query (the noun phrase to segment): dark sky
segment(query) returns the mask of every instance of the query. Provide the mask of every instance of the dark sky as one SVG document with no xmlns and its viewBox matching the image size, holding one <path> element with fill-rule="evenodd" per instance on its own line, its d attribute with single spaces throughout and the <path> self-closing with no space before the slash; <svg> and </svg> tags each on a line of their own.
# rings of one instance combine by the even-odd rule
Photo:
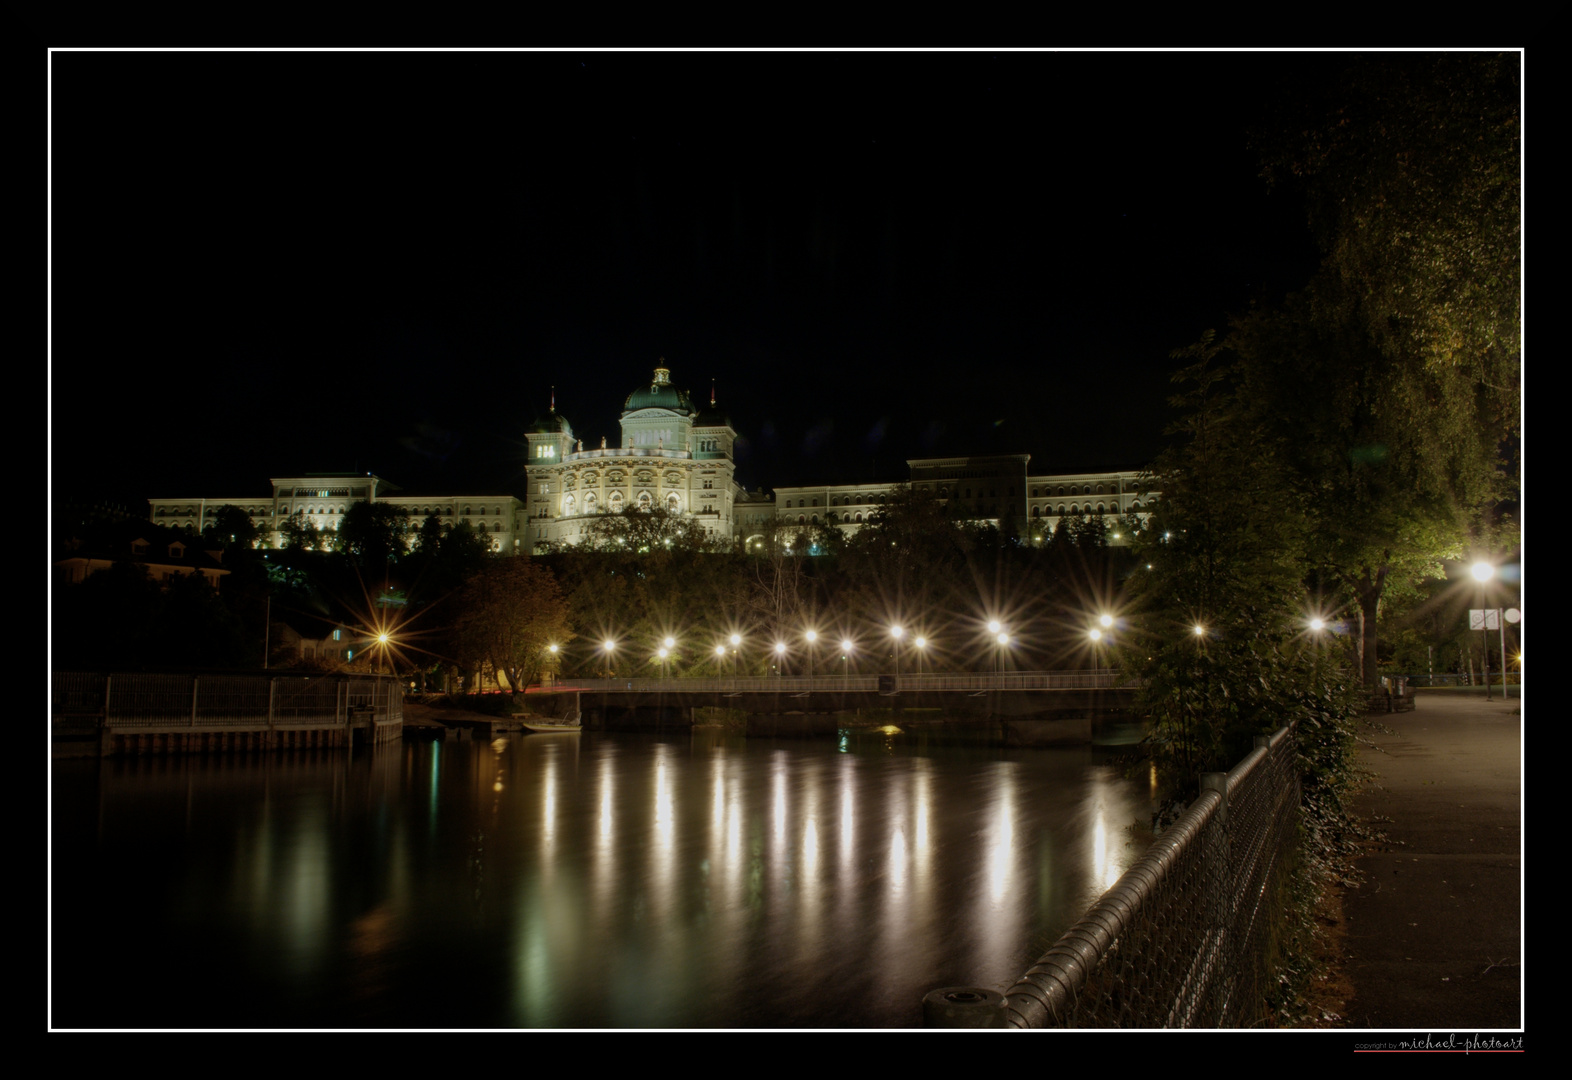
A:
<svg viewBox="0 0 1572 1080">
<path fill-rule="evenodd" d="M 522 491 L 523 433 L 547 408 L 550 389 L 588 447 L 617 438 L 621 401 L 664 356 L 676 382 L 705 398 L 712 383 L 742 436 L 738 478 L 749 486 L 904 477 L 909 456 L 1028 451 L 1033 473 L 1146 465 L 1161 443 L 1171 352 L 1249 303 L 1303 285 L 1315 260 L 1299 200 L 1259 181 L 1247 126 L 1342 59 L 1324 54 L 55 53 L 51 55 L 52 474 L 55 491 L 127 498 L 263 494 L 270 476 L 343 469 L 371 470 L 413 491 Z"/>
</svg>

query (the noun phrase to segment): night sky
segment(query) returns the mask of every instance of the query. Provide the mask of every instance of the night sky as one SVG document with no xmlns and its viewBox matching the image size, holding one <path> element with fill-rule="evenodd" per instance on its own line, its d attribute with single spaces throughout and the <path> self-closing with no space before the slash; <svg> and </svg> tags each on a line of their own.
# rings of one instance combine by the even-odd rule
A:
<svg viewBox="0 0 1572 1080">
<path fill-rule="evenodd" d="M 373 471 L 414 493 L 523 492 L 524 434 L 555 398 L 587 448 L 617 441 L 621 403 L 663 356 L 678 385 L 707 400 L 711 384 L 741 435 L 737 479 L 753 487 L 905 477 L 908 457 L 1027 451 L 1033 473 L 1145 466 L 1163 443 L 1170 354 L 1256 299 L 1270 302 L 1306 281 L 1316 259 L 1298 196 L 1259 181 L 1247 129 L 1266 111 L 1343 60 L 1331 54 L 890 53 L 874 54 L 505 53 L 55 53 L 51 56 L 52 478 L 54 496 L 121 498 L 263 496 L 269 477 L 332 470 Z"/>
</svg>

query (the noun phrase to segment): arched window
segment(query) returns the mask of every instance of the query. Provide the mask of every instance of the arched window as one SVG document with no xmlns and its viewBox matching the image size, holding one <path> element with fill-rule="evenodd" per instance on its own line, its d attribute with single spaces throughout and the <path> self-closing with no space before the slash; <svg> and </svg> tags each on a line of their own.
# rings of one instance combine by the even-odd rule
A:
<svg viewBox="0 0 1572 1080">
<path fill-rule="evenodd" d="M 680 497 L 675 493 L 670 493 L 667 498 L 667 508 L 669 512 L 674 514 L 680 512 Z"/>
<path fill-rule="evenodd" d="M 592 514 L 596 512 L 597 508 L 597 497 L 594 491 L 586 494 L 584 501 L 584 512 L 587 514 Z"/>
<path fill-rule="evenodd" d="M 638 498 L 638 507 L 640 511 L 647 512 L 651 510 L 652 506 L 652 498 L 649 492 L 641 492 Z"/>
<path fill-rule="evenodd" d="M 564 497 L 563 504 L 563 516 L 572 516 L 575 511 L 575 498 L 573 494 L 569 494 Z"/>
<path fill-rule="evenodd" d="M 609 498 L 611 512 L 616 513 L 621 512 L 623 501 L 621 492 L 613 492 Z"/>
<path fill-rule="evenodd" d="M 1041 506 L 1034 506 L 1032 509 L 1032 517 L 1035 519 L 1041 517 Z"/>
<path fill-rule="evenodd" d="M 860 525 L 863 521 L 863 515 L 860 511 L 854 515 L 854 522 Z"/>
</svg>

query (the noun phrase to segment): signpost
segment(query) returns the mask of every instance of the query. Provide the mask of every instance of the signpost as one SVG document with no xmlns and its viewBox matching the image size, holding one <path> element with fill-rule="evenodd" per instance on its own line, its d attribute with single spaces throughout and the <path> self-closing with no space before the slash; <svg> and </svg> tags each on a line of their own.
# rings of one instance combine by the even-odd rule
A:
<svg viewBox="0 0 1572 1080">
<path fill-rule="evenodd" d="M 1505 665 L 1504 638 L 1500 609 L 1469 609 L 1470 629 L 1479 629 L 1482 635 L 1483 671 L 1488 700 L 1492 700 L 1490 679 L 1488 667 L 1488 629 L 1496 629 L 1502 632 L 1503 654 L 1503 693 L 1505 697 L 1505 682 L 1504 669 Z"/>
</svg>

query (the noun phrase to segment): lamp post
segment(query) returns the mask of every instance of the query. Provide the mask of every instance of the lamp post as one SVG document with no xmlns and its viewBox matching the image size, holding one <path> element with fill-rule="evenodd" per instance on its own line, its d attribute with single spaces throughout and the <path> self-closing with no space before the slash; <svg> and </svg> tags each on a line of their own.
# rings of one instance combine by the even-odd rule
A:
<svg viewBox="0 0 1572 1080">
<path fill-rule="evenodd" d="M 904 634 L 904 628 L 900 626 L 892 626 L 891 633 L 894 640 L 894 674 L 898 680 L 899 674 L 899 666 L 900 656 L 899 652 L 901 640 Z"/>
<path fill-rule="evenodd" d="M 786 643 L 777 641 L 774 648 L 777 658 L 777 677 L 784 677 L 784 658 L 786 651 Z"/>
<path fill-rule="evenodd" d="M 607 665 L 607 678 L 615 678 L 614 663 L 614 658 L 615 642 L 607 638 L 602 644 L 604 655 Z"/>
<path fill-rule="evenodd" d="M 809 628 L 804 635 L 808 645 L 808 674 L 811 683 L 813 675 L 815 644 L 818 636 L 815 630 Z"/>
<path fill-rule="evenodd" d="M 853 644 L 850 639 L 843 639 L 841 643 L 843 666 L 843 676 L 849 683 L 849 658 L 852 652 Z"/>
<path fill-rule="evenodd" d="M 1485 585 L 1495 574 L 1495 568 L 1487 562 L 1479 561 L 1472 566 L 1471 573 L 1478 584 L 1477 591 L 1480 603 L 1479 614 L 1479 627 L 1481 632 L 1482 652 L 1482 669 L 1487 695 L 1487 701 L 1493 700 L 1488 665 L 1488 642 L 1489 614 L 1485 609 Z M 1503 679 L 1504 689 L 1505 695 L 1505 679 Z"/>
<path fill-rule="evenodd" d="M 734 678 L 740 676 L 740 646 L 742 639 L 738 633 L 732 633 L 729 639 L 732 649 L 734 664 Z"/>
<path fill-rule="evenodd" d="M 922 675 L 924 652 L 927 644 L 927 640 L 924 636 L 919 636 L 914 639 L 914 645 L 917 651 L 918 676 Z"/>
</svg>

